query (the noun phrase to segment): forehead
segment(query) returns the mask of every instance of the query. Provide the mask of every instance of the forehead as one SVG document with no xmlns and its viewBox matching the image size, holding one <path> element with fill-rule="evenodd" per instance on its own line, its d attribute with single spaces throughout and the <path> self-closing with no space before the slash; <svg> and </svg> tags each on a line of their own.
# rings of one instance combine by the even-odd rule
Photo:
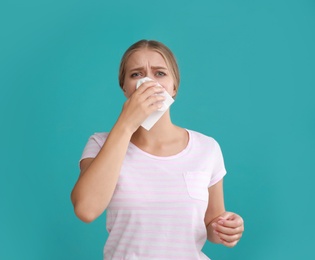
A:
<svg viewBox="0 0 315 260">
<path fill-rule="evenodd" d="M 131 54 L 126 63 L 126 69 L 131 69 L 134 67 L 140 67 L 149 65 L 150 66 L 161 66 L 166 68 L 168 67 L 164 58 L 160 53 L 154 50 L 146 49 L 140 49 Z"/>
</svg>

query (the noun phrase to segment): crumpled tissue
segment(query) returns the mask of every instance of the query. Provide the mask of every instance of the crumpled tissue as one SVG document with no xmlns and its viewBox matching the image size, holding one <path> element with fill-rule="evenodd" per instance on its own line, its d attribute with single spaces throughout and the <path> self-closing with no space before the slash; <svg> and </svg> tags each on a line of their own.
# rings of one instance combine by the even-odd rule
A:
<svg viewBox="0 0 315 260">
<path fill-rule="evenodd" d="M 158 121 L 169 107 L 174 101 L 174 100 L 169 94 L 167 91 L 165 91 L 160 95 L 164 95 L 165 96 L 165 100 L 163 102 L 163 106 L 156 111 L 151 114 L 141 125 L 141 126 L 147 130 L 150 130 L 154 124 Z M 139 79 L 137 83 L 136 88 L 137 88 L 143 83 L 149 81 L 154 81 L 150 78 L 148 77 L 144 77 L 146 78 Z"/>
</svg>

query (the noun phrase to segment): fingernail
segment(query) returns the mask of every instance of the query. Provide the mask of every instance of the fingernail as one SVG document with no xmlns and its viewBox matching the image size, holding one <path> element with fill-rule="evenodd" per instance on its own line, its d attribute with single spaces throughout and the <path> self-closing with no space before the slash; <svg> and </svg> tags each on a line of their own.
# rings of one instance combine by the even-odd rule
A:
<svg viewBox="0 0 315 260">
<path fill-rule="evenodd" d="M 214 228 L 216 228 L 217 224 L 215 223 L 213 223 L 212 226 Z"/>
<path fill-rule="evenodd" d="M 219 220 L 218 223 L 222 225 L 224 222 L 223 220 Z"/>
</svg>

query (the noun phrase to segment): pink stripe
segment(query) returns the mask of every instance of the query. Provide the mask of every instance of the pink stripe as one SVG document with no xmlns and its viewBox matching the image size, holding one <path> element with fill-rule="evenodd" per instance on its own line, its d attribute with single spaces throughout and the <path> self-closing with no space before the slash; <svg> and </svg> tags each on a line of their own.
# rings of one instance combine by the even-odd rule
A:
<svg viewBox="0 0 315 260">
<path fill-rule="evenodd" d="M 151 197 L 155 195 L 167 195 L 165 196 L 174 195 L 187 195 L 187 191 L 173 192 L 167 191 L 155 191 L 151 192 L 147 191 L 146 192 L 140 191 L 131 191 L 119 190 L 119 192 L 117 192 L 117 195 L 125 195 L 123 194 L 130 195 L 136 194 L 139 195 L 144 196 L 146 195 Z"/>
<path fill-rule="evenodd" d="M 119 232 L 123 231 L 125 235 L 126 234 L 130 233 L 131 234 L 136 234 L 138 233 L 140 229 L 139 228 L 134 226 L 130 227 L 128 227 L 124 225 L 123 226 L 119 225 L 116 226 L 115 223 L 113 223 L 115 227 L 115 229 L 109 232 L 112 236 L 112 234 L 118 235 L 119 233 L 122 237 L 123 235 Z M 169 225 L 171 227 L 170 223 L 169 224 L 168 222 L 164 224 L 164 226 L 163 223 L 159 223 L 159 225 L 154 226 L 153 225 L 147 226 L 149 225 L 145 225 L 141 226 L 141 232 L 143 232 L 146 234 L 159 234 L 159 230 L 156 228 L 160 225 L 162 225 L 165 227 L 167 227 Z M 176 233 L 176 237 L 177 236 L 181 234 L 185 234 L 183 235 L 190 234 L 193 238 L 193 234 L 197 232 L 197 231 L 202 232 L 206 232 L 206 228 L 205 225 L 203 226 L 196 226 L 193 231 L 189 232 L 184 229 L 185 230 L 181 229 Z M 171 230 L 168 231 L 171 232 Z M 135 223 L 130 223 L 133 224 Z"/>
<path fill-rule="evenodd" d="M 152 251 L 156 250 L 169 251 L 174 252 L 174 250 L 180 250 L 182 254 L 183 253 L 190 253 L 195 254 L 196 250 L 192 247 L 191 247 L 189 243 L 184 245 L 182 244 L 178 244 L 181 245 L 177 247 L 175 246 L 170 246 L 170 243 L 166 244 L 167 243 L 159 245 L 153 244 L 151 244 L 146 246 L 146 251 Z M 134 249 L 138 249 L 138 247 L 136 243 L 135 245 L 131 243 L 119 242 L 118 246 L 117 248 L 121 247 L 128 248 L 128 252 L 139 251 Z M 118 249 L 116 249 L 115 252 L 118 252 Z"/>
<path fill-rule="evenodd" d="M 148 210 L 148 209 L 160 211 L 165 210 L 169 211 L 170 210 L 184 210 L 191 211 L 192 209 L 190 204 L 191 202 L 191 200 L 184 200 L 180 201 L 176 199 L 176 203 L 180 204 L 178 203 L 187 204 L 182 206 L 163 205 L 163 203 L 160 203 L 164 206 L 160 206 L 152 205 L 150 207 L 146 206 L 140 206 L 136 208 L 134 207 L 131 208 L 133 209 L 139 209 Z M 112 209 L 112 205 L 122 202 L 122 203 L 126 203 L 127 199 L 126 198 L 122 198 L 116 199 L 117 198 L 113 199 L 112 198 L 110 206 L 108 208 Z M 147 203 L 149 201 L 147 200 L 137 200 L 137 204 Z M 123 209 L 127 209 L 129 208 L 125 208 L 125 204 L 124 207 Z M 127 200 L 130 201 L 130 198 Z M 170 201 L 169 198 L 168 201 Z"/>
<path fill-rule="evenodd" d="M 147 221 L 147 219 L 155 215 L 153 213 L 152 216 L 144 216 L 146 217 L 139 215 L 133 217 L 137 217 L 137 220 L 132 220 L 128 219 L 128 215 L 124 216 L 127 218 L 118 219 L 114 220 L 111 222 L 111 226 L 120 227 L 126 228 L 129 224 L 131 229 L 136 232 L 138 229 L 138 227 L 151 227 L 164 226 L 166 230 L 179 227 L 184 227 L 190 224 L 190 223 L 186 221 L 182 222 L 180 218 L 176 217 L 174 222 L 170 222 L 169 216 L 164 216 L 157 219 L 154 219 L 154 222 Z M 206 226 L 203 220 L 202 222 L 200 222 L 196 225 L 194 230 L 196 229 L 200 229 L 205 230 Z M 191 231 L 193 233 L 196 231 Z M 187 232 L 187 230 L 184 231 Z"/>
<path fill-rule="evenodd" d="M 121 240 L 122 239 L 126 239 L 130 241 L 134 241 L 135 240 L 138 242 L 146 242 L 150 239 L 150 243 L 159 242 L 161 242 L 162 241 L 158 238 L 151 237 L 127 236 L 124 235 L 122 238 L 120 236 L 113 236 L 111 235 L 108 242 L 109 246 L 111 244 L 116 244 L 118 242 L 118 244 L 121 245 L 129 242 L 126 242 L 122 243 Z M 181 245 L 190 244 L 194 242 L 190 240 L 190 241 L 182 239 L 171 237 L 167 237 L 169 238 L 163 238 L 163 243 L 166 244 L 166 245 L 171 243 Z M 114 240 L 114 238 L 120 238 L 119 243 L 117 240 L 117 239 Z M 192 236 L 194 235 L 189 235 Z"/>
<path fill-rule="evenodd" d="M 128 211 L 130 211 L 134 212 L 140 210 L 144 211 L 144 213 L 147 212 L 149 212 L 153 210 L 158 210 L 165 211 L 165 207 L 155 208 L 152 207 L 152 208 L 145 206 L 124 206 L 123 208 L 120 206 L 115 206 L 111 205 L 109 209 L 108 207 L 108 210 L 113 211 L 117 210 L 121 210 L 121 212 L 127 211 L 130 214 Z M 197 202 L 195 203 L 200 203 L 204 204 L 204 202 L 199 200 L 194 200 Z M 192 212 L 192 210 L 187 209 L 187 212 Z M 180 215 L 183 212 L 178 212 L 179 217 Z M 165 216 L 163 211 L 161 215 Z M 155 216 L 156 216 L 156 214 L 152 215 Z M 198 211 L 200 210 L 199 208 Z M 146 215 L 147 217 L 147 214 Z"/>
<path fill-rule="evenodd" d="M 158 260 L 164 260 L 162 259 L 169 260 L 179 260 L 178 256 L 179 258 L 180 256 L 180 260 L 186 260 L 199 259 L 195 253 L 193 256 L 181 255 L 177 252 L 179 255 L 170 256 L 170 252 L 157 252 L 154 254 L 149 254 L 141 253 L 141 255 L 137 255 L 137 256 L 142 257 L 144 257 L 148 259 L 152 259 L 152 257 L 158 257 Z M 126 250 L 116 249 L 115 252 L 116 253 L 125 255 L 130 250 Z M 113 260 L 117 259 L 118 260 L 123 260 L 124 258 L 120 256 L 116 256 L 116 254 L 110 258 L 107 258 L 107 256 L 105 256 L 106 258 L 104 259 L 109 259 Z M 131 255 L 133 254 L 131 253 L 130 253 Z"/>
</svg>

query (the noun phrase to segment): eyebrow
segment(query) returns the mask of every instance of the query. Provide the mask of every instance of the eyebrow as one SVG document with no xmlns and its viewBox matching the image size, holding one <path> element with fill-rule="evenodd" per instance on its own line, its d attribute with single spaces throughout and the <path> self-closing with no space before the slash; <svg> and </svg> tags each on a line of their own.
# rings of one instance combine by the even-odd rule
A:
<svg viewBox="0 0 315 260">
<path fill-rule="evenodd" d="M 162 66 L 151 66 L 151 69 L 156 69 L 154 70 L 159 69 L 167 70 L 167 68 Z M 128 71 L 132 72 L 130 71 L 137 71 L 142 70 L 145 68 L 143 67 L 136 67 L 138 68 L 134 68 Z"/>
</svg>

